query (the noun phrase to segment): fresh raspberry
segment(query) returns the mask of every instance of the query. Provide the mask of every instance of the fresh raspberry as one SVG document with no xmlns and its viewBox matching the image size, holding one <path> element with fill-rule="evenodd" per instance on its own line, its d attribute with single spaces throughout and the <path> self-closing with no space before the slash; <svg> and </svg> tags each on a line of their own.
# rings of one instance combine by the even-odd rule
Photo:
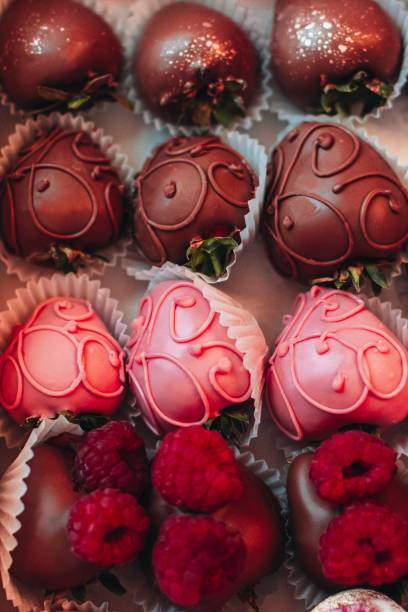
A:
<svg viewBox="0 0 408 612">
<path fill-rule="evenodd" d="M 174 506 L 194 511 L 210 513 L 218 509 L 227 503 L 239 499 L 243 492 L 243 487 L 239 466 L 226 442 L 218 432 L 208 430 L 199 426 L 183 428 L 166 435 L 156 456 L 153 464 L 152 475 L 153 485 L 167 502 Z"/>
<path fill-rule="evenodd" d="M 225 523 L 208 516 L 172 516 L 163 523 L 153 549 L 153 566 L 160 589 L 172 602 L 181 606 L 191 606 L 199 604 L 203 597 L 219 593 L 243 571 L 247 549 L 239 532 L 226 526 Z"/>
<path fill-rule="evenodd" d="M 71 510 L 67 526 L 70 545 L 74 554 L 87 561 L 105 567 L 123 564 L 133 560 L 143 547 L 150 522 L 144 510 L 132 495 L 113 489 L 96 490 L 78 500 Z"/>
<path fill-rule="evenodd" d="M 339 433 L 322 443 L 315 453 L 311 464 L 310 475 L 320 497 L 331 502 L 344 504 L 368 496 L 374 495 L 382 491 L 389 483 L 393 477 L 397 468 L 396 463 L 397 456 L 394 450 L 385 443 L 374 436 L 361 431 L 349 431 L 344 433 Z"/>
<path fill-rule="evenodd" d="M 342 585 L 351 586 L 366 584 L 377 586 L 396 581 L 408 572 L 408 522 L 403 520 L 389 509 L 370 502 L 365 502 L 350 506 L 339 516 L 332 520 L 327 529 L 320 539 L 320 558 L 325 576 L 329 579 Z"/>
<path fill-rule="evenodd" d="M 77 452 L 74 467 L 74 479 L 78 487 L 88 492 L 103 488 L 115 488 L 133 495 L 138 496 L 145 491 L 149 478 L 149 466 L 146 454 L 144 442 L 130 423 L 112 421 L 99 428 L 86 433 L 83 437 L 82 442 Z"/>
</svg>

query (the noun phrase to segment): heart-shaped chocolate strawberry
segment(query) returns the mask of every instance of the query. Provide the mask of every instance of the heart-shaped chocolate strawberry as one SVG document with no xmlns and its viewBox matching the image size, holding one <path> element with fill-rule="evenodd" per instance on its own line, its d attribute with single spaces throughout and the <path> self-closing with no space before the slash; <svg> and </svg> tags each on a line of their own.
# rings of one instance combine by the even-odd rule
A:
<svg viewBox="0 0 408 612">
<path fill-rule="evenodd" d="M 269 182 L 263 218 L 264 233 L 271 261 L 283 275 L 307 283 L 313 281 L 336 282 L 336 287 L 353 283 L 358 290 L 365 274 L 382 287 L 385 283 L 378 265 L 395 256 L 408 239 L 408 197 L 406 189 L 394 171 L 374 148 L 349 129 L 334 123 L 305 122 L 293 129 L 274 150 L 270 167 Z"/>
</svg>

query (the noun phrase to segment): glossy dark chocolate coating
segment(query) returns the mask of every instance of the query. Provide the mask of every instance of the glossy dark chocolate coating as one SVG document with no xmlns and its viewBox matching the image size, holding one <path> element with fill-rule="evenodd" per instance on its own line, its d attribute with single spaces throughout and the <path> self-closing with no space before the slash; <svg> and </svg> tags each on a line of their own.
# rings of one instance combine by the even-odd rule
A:
<svg viewBox="0 0 408 612">
<path fill-rule="evenodd" d="M 146 162 L 137 180 L 137 192 L 135 206 L 135 233 L 138 244 L 147 259 L 155 265 L 161 265 L 168 260 L 180 264 L 186 263 L 186 253 L 192 239 L 196 237 L 211 238 L 217 225 L 223 225 L 230 233 L 245 228 L 245 216 L 248 211 L 248 202 L 254 197 L 258 179 L 244 158 L 216 136 L 205 136 L 186 138 L 172 138 L 159 147 Z"/>
<path fill-rule="evenodd" d="M 123 60 L 121 46 L 111 27 L 99 16 L 79 2 L 70 0 L 13 0 L 0 19 L 0 81 L 7 94 L 22 108 L 33 108 L 51 104 L 38 96 L 38 86 L 46 86 L 76 92 L 80 91 L 90 76 L 110 74 L 115 81 L 119 81 Z"/>
<path fill-rule="evenodd" d="M 47 251 L 52 244 L 59 244 L 89 252 L 93 252 L 110 244 L 118 238 L 121 230 L 124 208 L 124 190 L 116 170 L 111 166 L 110 161 L 86 133 L 56 128 L 47 134 L 40 136 L 32 145 L 21 152 L 15 164 L 7 173 L 1 184 L 0 205 L 1 232 L 4 241 L 9 250 L 18 255 L 25 256 Z"/>
<path fill-rule="evenodd" d="M 289 470 L 287 486 L 290 515 L 290 528 L 294 540 L 297 559 L 305 572 L 311 580 L 327 591 L 335 591 L 345 587 L 328 580 L 324 576 L 319 558 L 319 541 L 331 521 L 339 514 L 341 507 L 327 502 L 319 497 L 315 487 L 309 475 L 310 467 L 313 456 L 310 452 L 297 457 L 292 463 Z M 370 500 L 387 507 L 406 521 L 408 514 L 408 481 L 403 479 L 401 470 L 397 472 L 393 479 L 383 492 Z"/>
<path fill-rule="evenodd" d="M 16 534 L 17 546 L 12 553 L 13 562 L 11 569 L 12 574 L 27 586 L 49 590 L 67 589 L 84 584 L 101 573 L 101 568 L 82 561 L 71 552 L 68 539 L 66 527 L 71 509 L 80 496 L 74 489 L 71 473 L 71 465 L 70 456 L 60 449 L 47 446 L 34 447 L 34 455 L 29 464 L 31 472 L 26 480 L 27 490 L 22 499 L 24 506 L 23 512 L 18 518 L 21 523 L 21 527 Z"/>
<path fill-rule="evenodd" d="M 373 0 L 278 0 L 276 7 L 272 43 L 272 68 L 275 78 L 283 92 L 297 105 L 309 110 L 317 110 L 320 103 L 321 89 L 321 76 L 326 77 L 329 83 L 345 83 L 360 70 L 366 71 L 370 77 L 387 82 L 394 82 L 398 76 L 402 51 L 402 38 L 398 28 L 387 13 Z"/>
<path fill-rule="evenodd" d="M 328 123 L 305 122 L 290 132 L 276 148 L 273 153 L 263 219 L 263 227 L 269 255 L 276 268 L 285 276 L 304 282 L 331 275 L 351 261 L 366 259 L 381 260 L 395 255 L 408 238 L 408 199 L 407 192 L 397 176 L 385 160 L 369 145 L 352 132 L 338 124 Z"/>
<path fill-rule="evenodd" d="M 181 105 L 170 102 L 181 95 L 190 84 L 196 87 L 231 78 L 245 80 L 246 87 L 242 94 L 245 107 L 249 105 L 255 93 L 258 83 L 259 62 L 256 49 L 244 31 L 233 21 L 222 13 L 196 3 L 186 2 L 176 2 L 162 8 L 153 16 L 144 29 L 136 48 L 133 67 L 133 73 L 138 93 L 148 108 L 165 120 L 178 122 L 182 113 Z"/>
</svg>

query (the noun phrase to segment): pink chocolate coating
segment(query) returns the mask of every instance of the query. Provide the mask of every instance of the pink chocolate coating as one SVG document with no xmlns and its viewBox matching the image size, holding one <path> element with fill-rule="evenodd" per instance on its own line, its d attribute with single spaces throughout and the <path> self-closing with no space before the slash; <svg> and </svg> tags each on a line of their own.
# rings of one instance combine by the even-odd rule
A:
<svg viewBox="0 0 408 612">
<path fill-rule="evenodd" d="M 337 290 L 314 287 L 310 292 L 298 295 L 293 313 L 284 318 L 285 328 L 277 340 L 267 373 L 266 390 L 267 402 L 271 416 L 286 435 L 295 440 L 315 440 L 325 438 L 343 426 L 360 423 L 386 427 L 402 421 L 408 414 L 408 362 L 405 348 L 387 327 L 371 312 L 366 308 L 362 300 L 351 294 Z"/>
<path fill-rule="evenodd" d="M 18 423 L 23 423 L 28 417 L 52 417 L 63 411 L 75 413 L 89 412 L 109 415 L 116 411 L 123 399 L 125 387 L 124 353 L 118 343 L 109 333 L 105 325 L 88 301 L 67 297 L 56 297 L 43 302 L 36 308 L 28 322 L 16 328 L 10 344 L 0 358 L 0 403 Z"/>
<path fill-rule="evenodd" d="M 211 310 L 209 303 L 198 288 L 186 281 L 166 281 L 158 285 L 142 299 L 137 317 L 133 323 L 133 335 L 128 345 L 129 355 L 128 370 L 131 387 L 146 424 L 158 435 L 178 427 L 204 423 L 217 415 L 228 406 L 249 400 L 251 395 L 250 375 L 244 366 L 243 356 L 236 346 L 235 341 L 230 339 L 226 328 L 220 322 L 219 314 Z"/>
</svg>

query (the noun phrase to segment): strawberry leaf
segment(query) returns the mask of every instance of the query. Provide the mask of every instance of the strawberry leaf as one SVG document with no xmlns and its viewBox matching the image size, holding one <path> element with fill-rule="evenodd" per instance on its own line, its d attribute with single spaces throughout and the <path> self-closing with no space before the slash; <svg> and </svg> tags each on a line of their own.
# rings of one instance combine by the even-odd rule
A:
<svg viewBox="0 0 408 612">
<path fill-rule="evenodd" d="M 217 431 L 230 443 L 238 447 L 240 446 L 240 438 L 244 432 L 248 429 L 253 411 L 253 402 L 247 402 L 245 403 L 231 406 L 225 409 L 216 417 L 207 421 L 204 426 L 208 429 Z"/>
<path fill-rule="evenodd" d="M 71 423 L 79 425 L 83 431 L 87 432 L 100 427 L 107 423 L 109 420 L 106 416 L 96 413 L 85 413 L 75 414 L 70 411 L 63 411 L 61 414 Z"/>
<path fill-rule="evenodd" d="M 126 590 L 120 582 L 118 578 L 111 572 L 105 571 L 100 575 L 99 580 L 104 587 L 112 593 L 116 595 L 122 596 L 126 594 Z"/>
<path fill-rule="evenodd" d="M 88 264 L 94 261 L 108 261 L 104 256 L 97 254 L 89 254 L 82 251 L 61 245 L 51 245 L 47 251 L 33 254 L 27 259 L 33 263 L 49 265 L 66 274 L 72 272 L 76 272 L 79 268 L 84 267 Z"/>
<path fill-rule="evenodd" d="M 216 237 L 203 240 L 199 239 L 195 239 L 190 243 L 190 247 L 187 251 L 187 261 L 186 265 L 194 271 L 202 273 L 208 276 L 218 278 L 224 274 L 227 266 L 230 262 L 233 253 L 238 244 L 230 235 L 225 237 Z"/>
<path fill-rule="evenodd" d="M 329 115 L 334 115 L 347 116 L 351 114 L 359 107 L 361 116 L 365 115 L 374 109 L 385 104 L 388 98 L 392 95 L 394 88 L 392 84 L 381 81 L 377 79 L 371 79 L 365 71 L 359 71 L 352 76 L 350 80 L 342 83 L 327 83 L 325 78 L 322 76 L 322 91 L 320 103 L 320 110 Z"/>
<path fill-rule="evenodd" d="M 374 264 L 375 263 L 364 263 L 358 262 L 352 263 L 337 272 L 332 276 L 318 278 L 311 281 L 311 285 L 321 285 L 334 287 L 341 290 L 345 290 L 352 287 L 356 293 L 361 292 L 365 283 L 370 282 L 375 295 L 379 294 L 381 290 L 390 287 L 386 277 L 385 270 L 391 266 L 386 262 Z"/>
</svg>

